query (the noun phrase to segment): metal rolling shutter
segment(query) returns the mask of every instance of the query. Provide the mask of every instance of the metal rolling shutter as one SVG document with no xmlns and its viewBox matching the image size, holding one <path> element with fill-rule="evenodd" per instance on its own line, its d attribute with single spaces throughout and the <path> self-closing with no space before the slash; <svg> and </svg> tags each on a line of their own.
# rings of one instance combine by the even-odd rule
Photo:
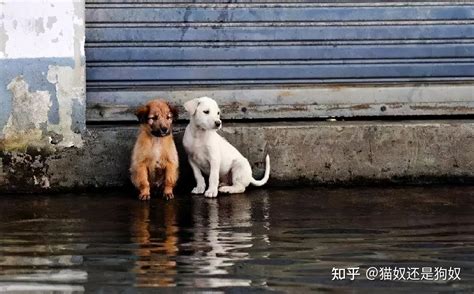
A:
<svg viewBox="0 0 474 294">
<path fill-rule="evenodd" d="M 372 115 L 462 114 L 473 113 L 473 89 L 470 84 L 474 79 L 474 3 L 452 1 L 448 2 L 404 1 L 233 1 L 229 3 L 222 1 L 146 1 L 116 0 L 112 1 L 86 0 L 86 49 L 88 121 L 134 120 L 130 109 L 157 95 L 180 103 L 195 96 L 208 95 L 216 98 L 222 106 L 225 118 L 261 118 Z"/>
</svg>

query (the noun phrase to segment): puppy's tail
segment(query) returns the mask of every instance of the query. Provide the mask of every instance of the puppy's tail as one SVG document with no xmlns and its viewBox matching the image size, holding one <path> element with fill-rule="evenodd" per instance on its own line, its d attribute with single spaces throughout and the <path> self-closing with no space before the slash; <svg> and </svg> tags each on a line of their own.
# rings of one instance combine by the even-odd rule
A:
<svg viewBox="0 0 474 294">
<path fill-rule="evenodd" d="M 268 154 L 266 156 L 265 162 L 266 161 L 265 167 L 265 171 L 264 176 L 261 180 L 256 180 L 252 178 L 251 183 L 252 185 L 256 186 L 260 186 L 264 185 L 268 181 L 270 173 L 270 158 Z"/>
</svg>

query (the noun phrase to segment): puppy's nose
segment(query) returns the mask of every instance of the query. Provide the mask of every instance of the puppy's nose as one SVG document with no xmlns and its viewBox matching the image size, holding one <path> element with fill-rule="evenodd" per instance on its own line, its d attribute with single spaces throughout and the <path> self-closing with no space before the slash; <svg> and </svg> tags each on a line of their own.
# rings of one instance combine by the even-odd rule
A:
<svg viewBox="0 0 474 294">
<path fill-rule="evenodd" d="M 222 123 L 220 120 L 216 120 L 218 121 L 215 121 L 215 125 L 216 127 L 220 127 Z"/>
<path fill-rule="evenodd" d="M 168 128 L 164 127 L 161 127 L 160 129 L 161 133 L 165 134 L 166 133 L 168 132 Z"/>
</svg>

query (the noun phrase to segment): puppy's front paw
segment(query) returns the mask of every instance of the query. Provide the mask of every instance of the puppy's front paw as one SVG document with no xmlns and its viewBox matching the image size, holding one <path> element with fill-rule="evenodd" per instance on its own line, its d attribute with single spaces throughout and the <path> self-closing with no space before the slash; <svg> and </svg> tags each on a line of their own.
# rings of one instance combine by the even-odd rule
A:
<svg viewBox="0 0 474 294">
<path fill-rule="evenodd" d="M 174 194 L 172 192 L 170 193 L 164 193 L 163 196 L 165 199 L 166 200 L 170 200 L 174 198 Z"/>
<path fill-rule="evenodd" d="M 200 194 L 204 193 L 205 189 L 205 186 L 201 186 L 199 185 L 194 188 L 193 189 L 191 192 L 193 194 Z"/>
<path fill-rule="evenodd" d="M 218 194 L 218 190 L 216 189 L 212 189 L 210 188 L 204 193 L 205 197 L 212 197 L 212 198 L 217 196 Z"/>
<path fill-rule="evenodd" d="M 145 193 L 140 193 L 139 195 L 139 199 L 144 201 L 149 200 L 150 200 L 150 193 L 148 192 L 143 192 Z"/>
</svg>

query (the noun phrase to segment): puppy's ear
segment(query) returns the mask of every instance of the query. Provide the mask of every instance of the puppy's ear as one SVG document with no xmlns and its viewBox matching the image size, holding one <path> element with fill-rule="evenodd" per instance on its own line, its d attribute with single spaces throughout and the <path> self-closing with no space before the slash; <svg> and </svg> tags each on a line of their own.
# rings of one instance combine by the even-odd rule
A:
<svg viewBox="0 0 474 294">
<path fill-rule="evenodd" d="M 145 106 L 141 106 L 136 109 L 135 114 L 137 117 L 140 123 L 146 123 L 148 117 L 149 109 L 149 108 L 146 104 Z"/>
<path fill-rule="evenodd" d="M 199 98 L 195 98 L 195 99 L 190 100 L 183 104 L 185 109 L 191 116 L 194 115 L 199 104 Z"/>
<path fill-rule="evenodd" d="M 169 103 L 167 103 L 171 113 L 172 113 L 173 117 L 173 121 L 176 121 L 177 120 L 179 116 L 179 112 L 177 107 L 174 106 Z"/>
</svg>

